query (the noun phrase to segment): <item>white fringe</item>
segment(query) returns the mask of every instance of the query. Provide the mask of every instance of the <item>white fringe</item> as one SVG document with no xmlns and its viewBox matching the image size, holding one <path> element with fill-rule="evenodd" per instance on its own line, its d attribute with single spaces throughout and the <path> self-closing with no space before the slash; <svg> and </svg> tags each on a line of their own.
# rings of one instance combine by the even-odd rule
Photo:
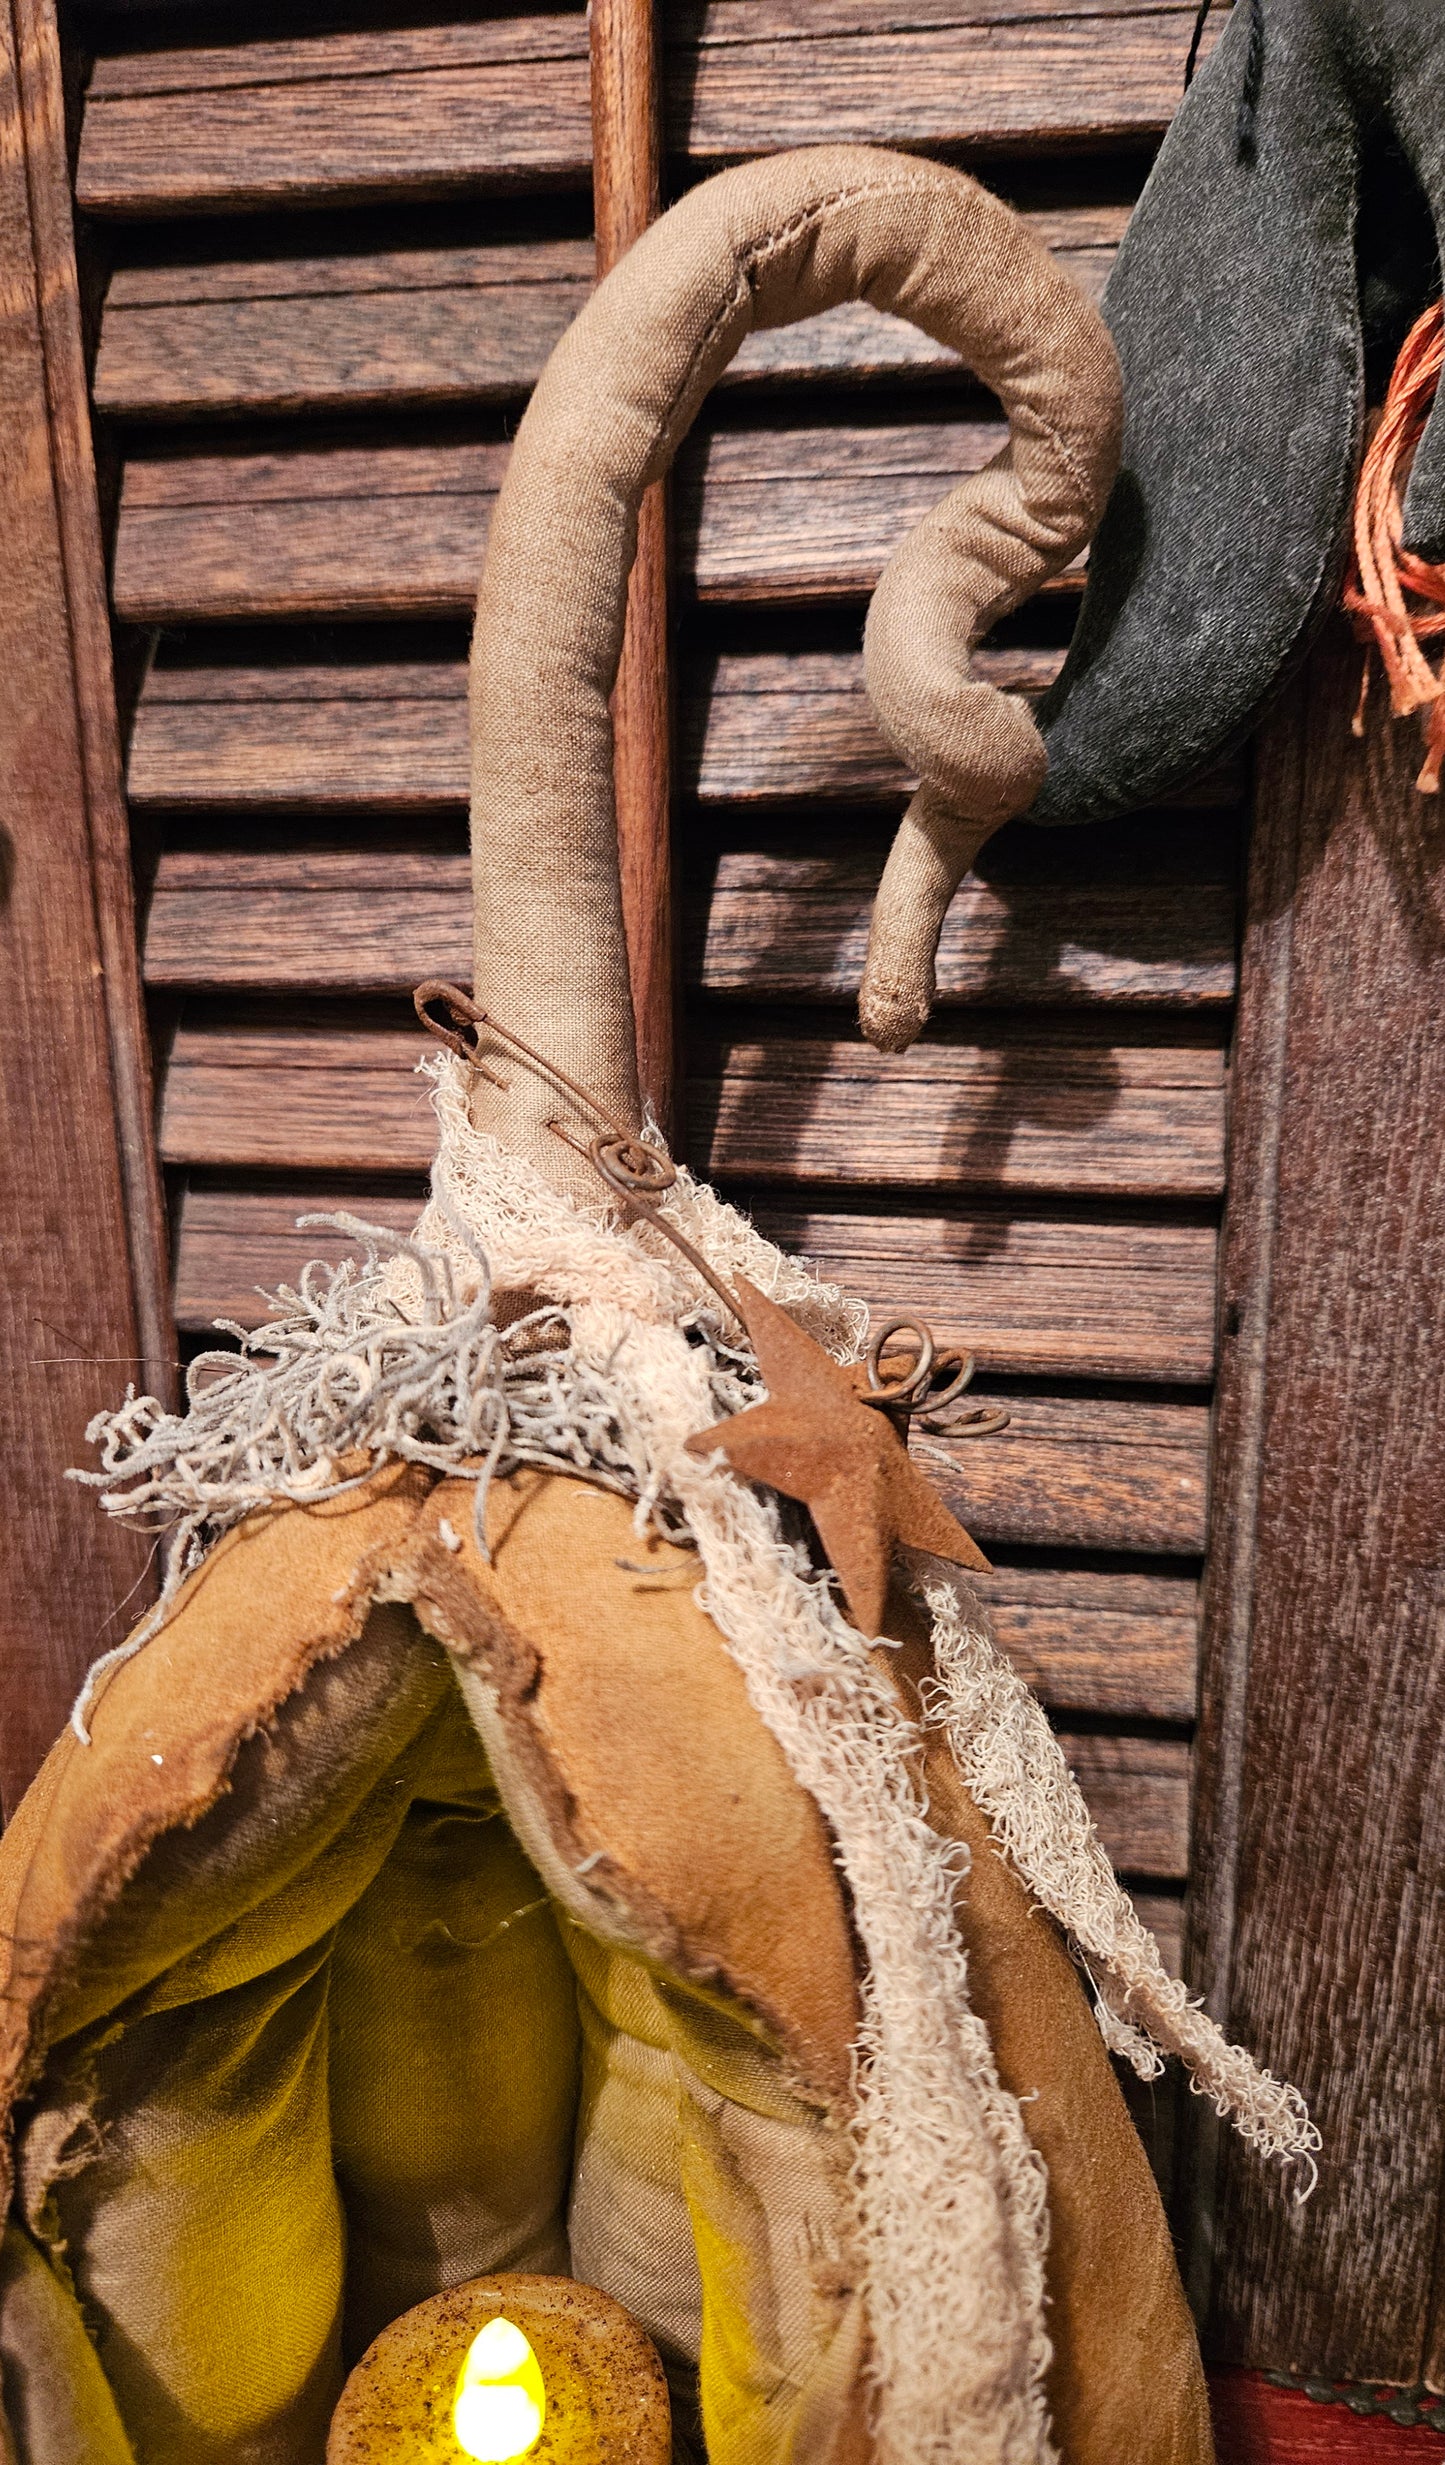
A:
<svg viewBox="0 0 1445 2465">
<path fill-rule="evenodd" d="M 1298 2091 L 1257 2066 L 1244 2050 L 1231 2044 L 1180 1981 L 1167 1973 L 1155 1942 L 1116 1879 L 1083 1797 L 1038 1702 L 990 1637 L 970 1587 L 930 1559 L 919 1585 L 933 1621 L 936 1676 L 928 1689 L 927 1717 L 945 1729 L 964 1781 L 1012 1864 L 1068 1934 L 1096 1984 L 1096 2015 L 1106 2043 L 1146 2079 L 1162 2071 L 1161 2050 L 1183 2059 L 1193 2084 L 1262 2154 L 1301 2160 L 1297 2200 L 1308 2199 L 1318 2177 L 1314 2157 L 1322 2142 Z"/>
</svg>

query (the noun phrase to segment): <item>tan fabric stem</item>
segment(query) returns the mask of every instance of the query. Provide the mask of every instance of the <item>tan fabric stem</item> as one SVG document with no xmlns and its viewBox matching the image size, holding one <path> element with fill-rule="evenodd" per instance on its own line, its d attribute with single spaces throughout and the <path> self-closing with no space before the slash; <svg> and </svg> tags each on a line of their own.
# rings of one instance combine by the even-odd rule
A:
<svg viewBox="0 0 1445 2465">
<path fill-rule="evenodd" d="M 935 990 L 935 959 L 943 923 L 952 899 L 975 854 L 997 826 L 992 820 L 962 820 L 925 785 L 914 796 L 899 826 L 880 883 L 859 1007 L 868 1040 L 885 1051 L 903 1051 L 915 1041 L 930 1013 Z M 1011 719 L 1017 716 L 1020 736 L 1038 733 L 1018 704 L 1004 702 Z M 985 685 L 965 689 L 1005 700 Z"/>
<path fill-rule="evenodd" d="M 969 652 L 979 636 L 1078 553 L 1099 521 L 1118 464 L 1121 400 L 1112 344 L 1100 320 L 1076 294 L 1076 325 L 1055 302 L 1052 329 L 1031 302 L 1025 329 L 1037 352 L 1040 332 L 1049 330 L 1058 356 L 1032 366 L 1026 392 L 1011 393 L 1000 369 L 975 359 L 1010 411 L 1011 443 L 986 469 L 951 492 L 905 539 L 879 580 L 865 631 L 865 679 L 882 731 L 923 782 L 902 823 L 877 900 L 859 1003 L 864 1032 L 882 1049 L 901 1050 L 914 1041 L 933 1004 L 936 945 L 948 905 L 977 849 L 1000 825 L 1034 801 L 1048 767 L 1042 738 L 1025 703 L 969 676 Z M 1073 288 L 1049 267 L 1061 291 Z"/>
<path fill-rule="evenodd" d="M 478 607 L 472 670 L 473 816 L 477 998 L 598 1093 L 630 1127 L 639 1110 L 618 878 L 608 699 L 617 669 L 640 495 L 670 464 L 705 395 L 750 329 L 786 324 L 856 297 L 903 316 L 956 350 L 1000 396 L 1012 424 L 1009 452 L 946 499 L 905 545 L 880 591 L 868 637 L 869 679 L 886 731 L 955 812 L 998 822 L 1030 800 L 1041 774 L 1037 735 L 1022 706 L 967 678 L 967 648 L 986 624 L 1074 554 L 1102 509 L 1117 455 L 1120 385 L 1103 322 L 1011 212 L 964 174 L 876 149 L 837 146 L 790 153 L 722 174 L 684 197 L 620 262 L 554 351 L 522 421 L 494 516 Z M 506 1094 L 478 1082 L 473 1118 L 564 1188 L 592 1191 L 591 1177 L 546 1124 L 582 1128 L 553 1089 L 498 1052 Z M 873 963 L 886 982 L 917 981 L 921 931 L 891 890 L 875 931 Z"/>
</svg>

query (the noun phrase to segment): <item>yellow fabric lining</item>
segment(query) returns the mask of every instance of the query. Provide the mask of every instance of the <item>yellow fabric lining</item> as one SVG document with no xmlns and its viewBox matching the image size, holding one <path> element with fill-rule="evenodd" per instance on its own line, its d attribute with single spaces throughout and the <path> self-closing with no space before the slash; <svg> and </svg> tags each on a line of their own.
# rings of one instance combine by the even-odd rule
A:
<svg viewBox="0 0 1445 2465">
<path fill-rule="evenodd" d="M 542 1887 L 500 1814 L 484 1756 L 447 1669 L 406 1611 L 381 1608 L 347 1656 L 319 1667 L 266 1734 L 242 1746 L 231 1791 L 190 1833 L 168 1835 L 132 1880 L 64 1998 L 62 2027 L 19 2136 L 20 2183 L 31 2228 L 76 2296 L 140 2465 L 318 2465 L 344 2366 L 387 2318 L 447 2283 L 497 2267 L 566 2268 L 564 2208 L 575 2109 L 578 2029 L 572 1979 Z M 59 2351 L 37 2369 L 66 2373 Z"/>
<path fill-rule="evenodd" d="M 836 2452 L 819 2426 L 856 2415 L 857 2328 L 837 2235 L 847 2208 L 838 2134 L 794 2089 L 754 2017 L 560 1921 L 510 1828 L 448 1666 L 403 1608 L 381 1607 L 350 1651 L 316 1667 L 270 1727 L 242 1744 L 228 1793 L 191 1830 L 166 1834 L 129 1882 L 63 1993 L 48 2060 L 17 2134 L 21 2198 L 32 2236 L 14 2235 L 0 2280 L 0 2336 L 11 2305 L 25 2340 L 0 2389 L 20 2465 L 320 2465 L 342 2373 L 387 2320 L 448 2284 L 495 2270 L 574 2271 L 617 2295 L 656 2337 L 685 2398 L 700 2351 L 711 2465 L 826 2465 Z M 24 2397 L 29 2382 L 67 2391 L 43 2421 Z M 79 2452 L 64 2443 L 87 2407 L 100 2427 Z"/>
</svg>

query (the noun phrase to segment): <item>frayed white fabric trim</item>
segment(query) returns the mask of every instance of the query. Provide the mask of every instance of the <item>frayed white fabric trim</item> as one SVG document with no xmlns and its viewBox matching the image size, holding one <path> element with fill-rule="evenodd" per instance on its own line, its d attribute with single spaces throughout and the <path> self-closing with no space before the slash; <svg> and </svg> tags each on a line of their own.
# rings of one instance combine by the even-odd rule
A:
<svg viewBox="0 0 1445 2465">
<path fill-rule="evenodd" d="M 1165 1970 L 1156 1944 L 1116 1879 L 1079 1787 L 1036 1699 L 990 1638 L 972 1587 L 935 1561 L 915 1560 L 915 1580 L 932 1618 L 936 1675 L 926 1690 L 925 1717 L 945 1731 L 964 1780 L 1014 1867 L 1066 1932 L 1096 1986 L 1096 2014 L 1105 2042 L 1146 2080 L 1162 2071 L 1162 2052 L 1183 2058 L 1194 2086 L 1263 2154 L 1300 2160 L 1296 2199 L 1308 2198 L 1318 2176 L 1314 2158 L 1322 2142 L 1298 2091 L 1259 2068 L 1244 2050 L 1231 2044 L 1181 1982 Z"/>
</svg>

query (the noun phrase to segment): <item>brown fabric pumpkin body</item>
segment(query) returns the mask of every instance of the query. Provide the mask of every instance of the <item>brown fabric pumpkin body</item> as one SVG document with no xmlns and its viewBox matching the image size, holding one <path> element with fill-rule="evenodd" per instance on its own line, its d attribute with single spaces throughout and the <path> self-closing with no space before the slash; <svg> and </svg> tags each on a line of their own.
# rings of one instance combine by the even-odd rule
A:
<svg viewBox="0 0 1445 2465">
<path fill-rule="evenodd" d="M 493 1493 L 490 1567 L 471 1541 L 469 1487 L 396 1466 L 343 1500 L 255 1516 L 216 1548 L 147 1650 L 112 1673 L 93 1711 L 93 1746 L 61 1740 L 0 1846 L 0 1926 L 9 1956 L 0 2027 L 14 2194 L 0 2272 L 0 2407 L 21 2465 L 319 2465 L 341 2374 L 385 2320 L 444 2285 L 485 2270 L 573 2270 L 624 2301 L 680 2371 L 697 2360 L 710 2465 L 861 2465 L 868 2456 L 865 2326 L 851 2271 L 848 2117 L 857 1959 L 829 1839 L 693 1593 L 696 1560 L 664 1543 L 639 1544 L 627 1504 L 572 1479 L 519 1474 Z M 933 1821 L 974 1851 L 958 1904 L 976 2002 L 1050 2174 L 1051 2416 L 1066 2465 L 1204 2465 L 1212 2453 L 1202 2375 L 1157 2196 L 1079 1984 L 1057 1934 L 999 1856 L 940 1745 L 923 1774 Z M 928 1669 L 925 1635 L 900 1599 L 890 1664 L 906 1694 Z"/>
</svg>

